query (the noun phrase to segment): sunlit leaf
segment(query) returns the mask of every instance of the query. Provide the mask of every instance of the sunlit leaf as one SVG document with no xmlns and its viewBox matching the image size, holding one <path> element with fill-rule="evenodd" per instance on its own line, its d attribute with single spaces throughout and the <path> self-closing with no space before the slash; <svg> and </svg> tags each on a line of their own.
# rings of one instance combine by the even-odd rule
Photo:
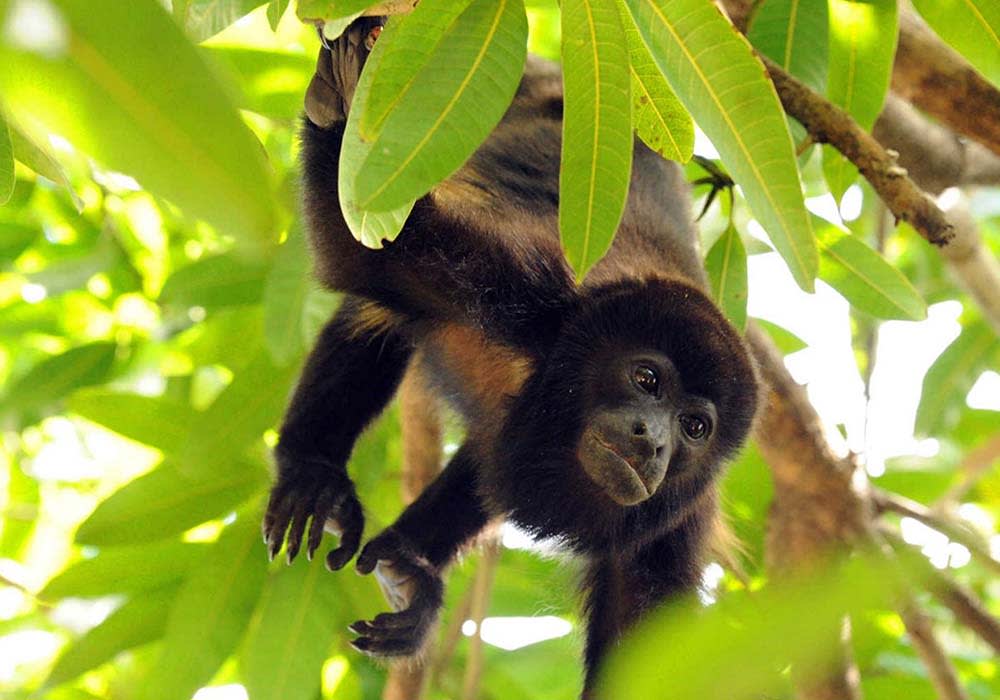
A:
<svg viewBox="0 0 1000 700">
<path fill-rule="evenodd" d="M 705 266 L 709 275 L 713 296 L 727 317 L 741 331 L 746 325 L 748 290 L 747 265 L 747 256 L 738 232 L 730 225 L 711 249 L 705 259 Z"/>
<path fill-rule="evenodd" d="M 273 204 L 269 173 L 259 144 L 240 119 L 228 97 L 230 90 L 218 82 L 216 74 L 180 31 L 156 0 L 57 0 L 31 6 L 42 8 L 52 27 L 45 42 L 28 34 L 5 32 L 0 39 L 0 90 L 12 115 L 26 117 L 60 135 L 108 167 L 135 176 L 147 189 L 175 202 L 193 216 L 201 217 L 242 241 L 258 245 L 273 238 Z M 25 3 L 11 3 L 6 13 L 24 11 Z M 0 18 L 0 24 L 16 21 L 10 16 Z"/>
<path fill-rule="evenodd" d="M 264 294 L 264 331 L 267 348 L 276 364 L 284 366 L 304 353 L 303 336 L 303 325 L 304 307 L 307 295 L 312 286 L 310 257 L 301 228 L 293 227 L 287 240 L 277 252 L 274 264 L 266 279 Z"/>
<path fill-rule="evenodd" d="M 820 254 L 820 278 L 839 292 L 856 308 L 877 318 L 919 321 L 927 317 L 926 304 L 912 284 L 880 255 L 855 237 L 831 224 L 818 224 L 816 228 Z"/>
<path fill-rule="evenodd" d="M 632 92 L 633 124 L 637 134 L 647 146 L 666 158 L 681 162 L 687 162 L 692 155 L 694 143 L 694 128 L 692 120 L 655 64 L 622 0 L 618 0 L 622 25 L 628 45 Z"/>
<path fill-rule="evenodd" d="M 841 571 L 829 571 L 820 579 L 784 585 L 772 584 L 760 592 L 724 595 L 710 608 L 669 606 L 649 616 L 615 651 L 605 666 L 597 696 L 650 700 L 663 698 L 663 688 L 669 688 L 672 700 L 703 700 L 707 698 L 752 698 L 772 695 L 782 684 L 782 674 L 791 663 L 815 668 L 837 654 L 843 615 L 848 611 L 888 604 L 892 599 L 896 577 L 887 565 L 861 560 L 844 567 Z M 690 663 L 692 659 L 724 658 L 731 660 L 724 674 L 712 663 Z"/>
<path fill-rule="evenodd" d="M 244 633 L 259 597 L 267 572 L 257 512 L 242 513 L 223 533 L 207 554 L 204 564 L 191 574 L 179 592 L 167 622 L 162 648 L 157 661 L 143 682 L 136 689 L 139 700 L 188 700 L 198 688 L 207 682 L 236 647 Z"/>
<path fill-rule="evenodd" d="M 163 464 L 151 472 L 132 481 L 103 501 L 77 530 L 76 541 L 83 544 L 110 546 L 144 543 L 173 536 L 211 519 L 225 515 L 253 495 L 261 492 L 268 483 L 268 474 L 258 465 L 246 462 L 228 463 L 220 461 L 216 470 L 199 478 L 186 476 L 170 463 Z"/>
<path fill-rule="evenodd" d="M 888 90 L 898 33 L 898 13 L 896 0 L 872 0 L 868 2 L 856 2 L 852 0 L 830 0 L 830 66 L 827 91 L 827 96 L 830 101 L 846 110 L 863 129 L 871 129 L 881 109 Z M 848 187 L 858 176 L 858 170 L 833 148 L 826 145 L 823 149 L 823 170 L 832 194 L 839 201 Z"/>
<path fill-rule="evenodd" d="M 803 340 L 790 331 L 776 324 L 756 317 L 753 321 L 765 330 L 782 353 L 786 355 L 793 353 L 805 348 L 809 345 Z"/>
<path fill-rule="evenodd" d="M 304 21 L 334 19 L 355 14 L 377 3 L 377 0 L 298 0 L 296 8 L 298 17 Z"/>
<path fill-rule="evenodd" d="M 144 593 L 129 600 L 100 624 L 70 644 L 56 663 L 46 680 L 46 686 L 55 686 L 70 680 L 110 660 L 118 653 L 160 638 L 166 629 L 167 616 L 177 595 L 177 586 Z"/>
<path fill-rule="evenodd" d="M 948 346 L 931 366 L 923 380 L 921 396 L 915 423 L 915 431 L 921 435 L 932 435 L 948 428 L 956 422 L 960 413 L 965 407 L 965 398 L 981 372 L 992 365 L 995 370 L 999 362 L 996 335 L 986 323 L 978 320 L 964 327 L 959 337 Z"/>
<path fill-rule="evenodd" d="M 826 91 L 829 43 L 828 39 L 829 27 L 828 0 L 766 0 L 754 13 L 748 36 L 754 47 L 790 73 L 821 94 Z"/>
<path fill-rule="evenodd" d="M 616 0 L 567 0 L 561 4 L 562 17 L 564 98 L 562 147 L 559 186 L 559 225 L 561 242 L 567 258 L 579 280 L 601 258 L 610 246 L 624 210 L 631 170 L 632 154 L 631 103 L 628 48 L 625 44 L 621 18 Z"/>
<path fill-rule="evenodd" d="M 9 262 L 16 258 L 42 235 L 41 227 L 33 225 L 11 222 L 0 222 L 0 262 Z"/>
<path fill-rule="evenodd" d="M 23 561 L 22 551 L 34 531 L 41 515 L 39 482 L 16 465 L 10 464 L 7 470 L 6 497 L 3 501 L 4 517 L 0 519 L 0 556 L 17 561 Z"/>
<path fill-rule="evenodd" d="M 251 697 L 261 700 L 284 700 L 288 698 L 314 698 L 319 691 L 321 670 L 331 644 L 342 630 L 330 622 L 337 619 L 345 605 L 343 590 L 339 582 L 332 582 L 320 556 L 313 563 L 300 556 L 294 565 L 274 572 L 265 585 L 258 605 L 259 615 L 247 636 L 240 659 L 243 680 Z"/>
<path fill-rule="evenodd" d="M 1000 84 L 1000 5 L 994 0 L 914 0 L 914 6 L 936 33 L 958 51 L 984 75 L 995 83 Z"/>
<path fill-rule="evenodd" d="M 98 597 L 118 593 L 139 593 L 162 588 L 174 582 L 179 582 L 204 555 L 207 545 L 173 541 L 145 542 L 137 546 L 104 548 L 95 556 L 75 562 L 48 582 L 39 595 L 40 600 L 51 601 L 66 597 Z"/>
<path fill-rule="evenodd" d="M 185 15 L 185 31 L 194 41 L 199 42 L 217 34 L 228 27 L 260 5 L 265 4 L 266 0 L 187 0 L 187 7 Z"/>
<path fill-rule="evenodd" d="M 227 46 L 212 46 L 206 49 L 212 56 L 231 70 L 240 80 L 242 89 L 237 96 L 238 106 L 279 121 L 289 122 L 297 119 L 302 111 L 303 96 L 315 69 L 315 60 L 299 53 L 268 51 L 245 47 Z"/>
<path fill-rule="evenodd" d="M 784 259 L 800 287 L 811 292 L 818 265 L 818 258 L 799 180 L 796 160 L 780 103 L 761 63 L 755 59 L 746 40 L 730 25 L 713 4 L 702 0 L 625 0 L 654 59 L 679 98 L 716 147 L 734 179 L 741 186 L 752 211 Z"/>
<path fill-rule="evenodd" d="M 367 247 L 381 248 L 383 240 L 393 240 L 401 230 L 414 204 L 412 199 L 391 210 L 381 212 L 367 211 L 359 206 L 355 188 L 355 176 L 371 150 L 373 145 L 360 137 L 360 122 L 363 111 L 362 105 L 366 104 L 374 75 L 386 48 L 396 43 L 394 37 L 404 24 L 398 21 L 389 21 L 368 59 L 359 80 L 354 97 L 354 104 L 360 108 L 350 110 L 342 142 L 338 175 L 338 192 L 341 211 L 354 237 Z"/>
<path fill-rule="evenodd" d="M 175 450 L 186 437 L 196 417 L 195 411 L 188 405 L 162 397 L 154 397 L 95 389 L 76 393 L 67 403 L 67 408 L 71 411 L 137 442 L 143 443 L 164 451 Z"/>
<path fill-rule="evenodd" d="M 377 66 L 368 100 L 376 99 L 376 83 L 403 88 L 412 82 L 413 87 L 402 92 L 379 128 L 377 136 L 355 179 L 355 193 L 361 208 L 383 211 L 399 207 L 429 191 L 432 186 L 457 170 L 494 128 L 509 105 L 521 77 L 526 49 L 527 26 L 522 0 L 475 0 L 450 24 L 441 24 L 438 11 L 451 6 L 451 0 L 423 0 L 412 14 L 396 19 L 402 25 Z M 403 40 L 411 36 L 417 38 L 411 45 Z M 378 43 L 388 41 L 383 34 Z M 392 76 L 380 81 L 378 76 Z"/>
<path fill-rule="evenodd" d="M 0 207 L 8 202 L 13 192 L 15 183 L 14 160 L 13 148 L 10 133 L 3 112 L 0 112 Z"/>
<path fill-rule="evenodd" d="M 289 4 L 289 0 L 270 0 L 267 9 L 267 17 L 272 31 L 277 31 L 278 26 Z"/>
<path fill-rule="evenodd" d="M 287 403 L 292 381 L 299 368 L 292 366 L 278 367 L 272 360 L 269 353 L 261 347 L 248 365 L 238 370 L 232 381 L 204 412 L 200 414 L 185 442 L 175 452 L 179 469 L 185 474 L 208 478 L 219 470 L 218 462 L 230 462 L 246 453 L 248 449 L 260 443 L 265 430 L 277 424 Z"/>
<path fill-rule="evenodd" d="M 233 254 L 221 254 L 199 260 L 179 269 L 168 278 L 161 291 L 159 299 L 160 303 L 187 307 L 196 306 L 211 308 L 257 303 L 261 300 L 264 283 L 270 264 L 263 260 L 249 259 Z"/>
<path fill-rule="evenodd" d="M 98 383 L 104 380 L 110 370 L 116 354 L 116 344 L 108 342 L 98 342 L 77 347 L 42 361 L 24 375 L 10 383 L 0 401 L 0 413 L 15 410 L 21 413 L 38 410 L 63 399 L 77 388 Z"/>
<path fill-rule="evenodd" d="M 64 169 L 49 152 L 47 148 L 36 143 L 15 124 L 8 123 L 15 159 L 28 167 L 36 173 L 63 187 L 73 199 L 78 210 L 82 210 L 84 204 L 73 188 Z"/>
</svg>

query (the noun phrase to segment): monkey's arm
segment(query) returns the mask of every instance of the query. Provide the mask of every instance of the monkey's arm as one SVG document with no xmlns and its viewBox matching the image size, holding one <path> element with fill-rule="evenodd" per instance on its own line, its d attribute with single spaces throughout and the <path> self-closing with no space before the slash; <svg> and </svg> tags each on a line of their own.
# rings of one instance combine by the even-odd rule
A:
<svg viewBox="0 0 1000 700">
<path fill-rule="evenodd" d="M 709 517 L 696 511 L 679 526 L 627 557 L 609 556 L 593 562 L 589 568 L 587 582 L 588 594 L 586 604 L 588 624 L 585 652 L 586 681 L 585 691 L 592 690 L 600 663 L 627 630 L 653 608 L 671 597 L 693 592 L 701 581 L 702 552 L 709 525 Z"/>
<path fill-rule="evenodd" d="M 325 526 L 341 536 L 341 546 L 329 553 L 326 564 L 332 569 L 341 568 L 357 551 L 363 528 L 363 515 L 345 466 L 355 441 L 367 424 L 378 415 L 395 392 L 411 354 L 410 342 L 401 333 L 390 328 L 364 332 L 359 324 L 361 302 L 348 296 L 323 331 L 307 363 L 286 415 L 275 452 L 279 476 L 272 490 L 263 526 L 271 557 L 278 552 L 288 529 L 288 560 L 292 561 L 299 551 L 308 519 L 313 518 L 308 534 L 307 554 L 310 558 L 319 544 Z"/>
<path fill-rule="evenodd" d="M 357 563 L 358 572 L 365 574 L 374 572 L 386 597 L 396 612 L 379 614 L 373 620 L 356 622 L 350 628 L 360 636 L 353 643 L 356 649 L 375 656 L 408 656 L 419 652 L 440 608 L 444 591 L 440 571 L 455 555 L 461 547 L 484 527 L 489 518 L 477 492 L 475 482 L 479 463 L 469 446 L 462 446 L 440 475 L 398 519 L 395 523 L 365 545 Z"/>
</svg>

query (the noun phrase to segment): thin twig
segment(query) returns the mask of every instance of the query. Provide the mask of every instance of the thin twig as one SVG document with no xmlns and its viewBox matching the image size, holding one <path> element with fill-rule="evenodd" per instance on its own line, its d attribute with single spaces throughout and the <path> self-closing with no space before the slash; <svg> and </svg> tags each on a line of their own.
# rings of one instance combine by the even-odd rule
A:
<svg viewBox="0 0 1000 700">
<path fill-rule="evenodd" d="M 998 573 L 1000 573 L 1000 561 L 993 557 L 988 545 L 980 534 L 960 520 L 899 495 L 873 489 L 872 494 L 873 501 L 880 513 L 889 511 L 916 519 L 966 547 L 973 556 Z"/>
<path fill-rule="evenodd" d="M 476 632 L 470 639 L 470 645 L 463 682 L 461 700 L 473 700 L 477 697 L 483 666 L 483 654 L 481 628 L 488 609 L 493 584 L 500 555 L 500 543 L 498 538 L 495 536 L 483 544 L 483 553 L 476 574 L 470 608 L 470 619 L 476 623 Z"/>
<path fill-rule="evenodd" d="M 956 670 L 941 646 L 935 635 L 930 621 L 924 612 L 918 608 L 914 601 L 910 600 L 903 605 L 899 612 L 909 635 L 911 642 L 927 669 L 931 681 L 942 700 L 967 700 L 968 695 L 959 682 Z"/>
<path fill-rule="evenodd" d="M 946 508 L 959 503 L 985 474 L 989 472 L 994 463 L 1000 458 L 1000 434 L 996 434 L 981 445 L 969 452 L 962 461 L 956 470 L 961 476 L 960 481 L 947 491 L 938 501 L 936 508 Z"/>
</svg>

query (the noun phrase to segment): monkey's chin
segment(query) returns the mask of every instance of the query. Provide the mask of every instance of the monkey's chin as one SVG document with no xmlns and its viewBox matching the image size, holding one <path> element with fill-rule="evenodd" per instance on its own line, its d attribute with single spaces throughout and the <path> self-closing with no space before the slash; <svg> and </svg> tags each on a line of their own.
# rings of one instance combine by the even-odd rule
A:
<svg viewBox="0 0 1000 700">
<path fill-rule="evenodd" d="M 648 488 L 628 462 L 594 436 L 586 433 L 578 451 L 578 459 L 588 477 L 605 492 L 608 497 L 616 503 L 623 506 L 631 506 L 636 505 L 650 498 L 655 490 Z"/>
</svg>

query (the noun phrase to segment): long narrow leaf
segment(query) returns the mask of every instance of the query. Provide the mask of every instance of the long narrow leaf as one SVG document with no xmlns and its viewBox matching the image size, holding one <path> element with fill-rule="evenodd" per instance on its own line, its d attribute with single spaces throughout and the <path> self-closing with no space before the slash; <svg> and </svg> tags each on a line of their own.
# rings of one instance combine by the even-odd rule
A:
<svg viewBox="0 0 1000 700">
<path fill-rule="evenodd" d="M 110 660 L 120 652 L 148 643 L 162 637 L 166 628 L 167 616 L 177 594 L 177 587 L 173 586 L 132 598 L 100 624 L 71 644 L 58 660 L 46 680 L 46 686 L 56 686 L 72 679 Z"/>
<path fill-rule="evenodd" d="M 898 13 L 896 0 L 873 0 L 869 2 L 855 2 L 851 0 L 830 0 L 830 68 L 827 95 L 830 100 L 850 113 L 862 128 L 871 129 L 881 109 L 888 90 L 897 39 Z M 828 146 L 823 148 L 823 169 L 830 191 L 838 201 L 851 183 L 857 178 L 858 170 L 833 148 Z"/>
<path fill-rule="evenodd" d="M 990 80 L 1000 85 L 1000 4 L 995 0 L 914 0 L 914 6 L 936 33 L 956 49 Z"/>
<path fill-rule="evenodd" d="M 720 238 L 713 246 L 706 257 L 705 265 L 710 279 L 713 296 L 731 322 L 741 330 L 745 327 L 747 315 L 748 285 L 747 258 L 745 249 L 736 228 L 730 225 Z"/>
<path fill-rule="evenodd" d="M 633 125 L 637 134 L 647 146 L 666 158 L 685 163 L 691 158 L 695 139 L 693 121 L 670 87 L 653 60 L 623 2 L 618 0 L 620 15 L 628 46 L 632 89 Z"/>
<path fill-rule="evenodd" d="M 200 686 L 207 682 L 236 648 L 247 627 L 266 577 L 267 572 L 256 514 L 243 513 L 225 530 L 206 557 L 205 565 L 191 575 L 180 590 L 168 620 L 160 656 L 143 683 L 139 685 L 137 695 L 140 700 L 188 700 Z"/>
<path fill-rule="evenodd" d="M 829 23 L 828 0 L 767 0 L 754 14 L 748 37 L 755 48 L 786 70 L 820 93 L 825 93 L 827 83 L 829 40 Z"/>
<path fill-rule="evenodd" d="M 623 212 L 631 173 L 632 147 L 629 58 L 616 0 L 566 0 L 562 5 L 564 101 L 559 210 L 560 235 L 568 260 L 580 279 L 605 253 L 612 241 Z"/>
<path fill-rule="evenodd" d="M 0 35 L 0 92 L 12 114 L 29 116 L 33 121 L 62 136 L 109 167 L 135 176 L 144 186 L 244 242 L 259 245 L 273 238 L 273 202 L 268 171 L 260 144 L 243 123 L 229 99 L 227 89 L 156 0 L 55 0 L 31 6 L 43 8 L 53 28 L 45 42 L 34 34 L 9 32 Z M 24 10 L 26 3 L 7 3 L 7 15 Z M 0 17 L 1 26 L 12 26 L 13 17 Z"/>
<path fill-rule="evenodd" d="M 918 292 L 906 278 L 875 251 L 853 236 L 831 224 L 817 226 L 817 238 L 820 250 L 820 278 L 836 289 L 856 308 L 877 318 L 885 319 L 920 320 L 926 318 L 926 304 Z"/>
<path fill-rule="evenodd" d="M 729 24 L 714 5 L 703 0 L 626 0 L 630 11 L 654 59 L 684 105 L 711 140 L 745 194 L 751 209 L 788 265 L 799 286 L 811 292 L 818 267 L 818 257 L 802 193 L 794 152 L 778 98 L 761 64 L 753 56 L 747 41 Z"/>
<path fill-rule="evenodd" d="M 14 190 L 15 181 L 13 148 L 10 133 L 4 115 L 0 111 L 0 205 L 6 204 Z"/>
<path fill-rule="evenodd" d="M 385 118 L 377 137 L 355 177 L 356 194 L 361 208 L 382 211 L 396 208 L 425 193 L 460 167 L 494 128 L 509 105 L 522 75 L 526 48 L 527 24 L 522 0 L 475 0 L 453 24 L 443 28 L 430 23 L 425 41 L 436 46 L 414 79 L 414 87 L 403 95 Z M 448 0 L 424 0 L 413 14 L 402 19 L 406 23 L 421 21 L 438 7 L 444 7 Z M 381 73 L 391 67 L 382 63 L 376 70 Z M 400 65 L 401 79 L 408 74 Z"/>
</svg>

